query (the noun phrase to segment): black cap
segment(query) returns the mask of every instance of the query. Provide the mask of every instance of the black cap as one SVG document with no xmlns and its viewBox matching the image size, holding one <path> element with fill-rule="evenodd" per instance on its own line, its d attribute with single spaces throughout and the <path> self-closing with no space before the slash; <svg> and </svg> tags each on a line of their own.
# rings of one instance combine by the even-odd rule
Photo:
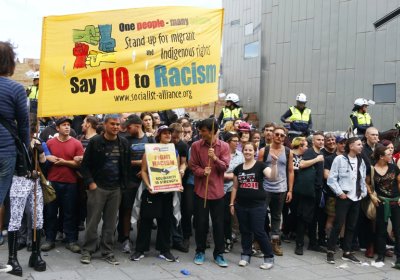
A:
<svg viewBox="0 0 400 280">
<path fill-rule="evenodd" d="M 62 117 L 58 119 L 55 121 L 56 126 L 60 126 L 61 124 L 65 122 L 69 122 L 71 126 L 72 122 L 72 120 L 70 118 L 64 117 Z"/>
<path fill-rule="evenodd" d="M 132 114 L 127 117 L 125 122 L 124 122 L 123 126 L 126 127 L 132 124 L 142 124 L 142 119 L 141 121 L 140 117 L 135 114 Z"/>
</svg>

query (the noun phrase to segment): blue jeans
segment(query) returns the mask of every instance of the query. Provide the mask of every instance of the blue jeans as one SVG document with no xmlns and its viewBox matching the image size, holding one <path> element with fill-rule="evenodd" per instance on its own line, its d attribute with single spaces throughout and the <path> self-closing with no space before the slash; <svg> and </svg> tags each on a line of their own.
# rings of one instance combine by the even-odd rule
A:
<svg viewBox="0 0 400 280">
<path fill-rule="evenodd" d="M 255 239 L 259 242 L 261 251 L 263 252 L 264 256 L 269 258 L 273 257 L 273 253 L 271 244 L 266 232 L 264 228 L 264 224 L 266 215 L 266 206 L 263 206 L 251 208 L 244 207 L 237 204 L 235 204 L 235 209 L 239 224 L 239 229 L 241 234 L 242 254 L 245 255 L 251 256 L 252 250 L 253 234 Z"/>
<path fill-rule="evenodd" d="M 0 206 L 2 206 L 4 202 L 6 196 L 11 186 L 13 174 L 14 174 L 15 167 L 16 161 L 16 157 L 14 156 L 15 157 L 1 158 L 0 161 Z"/>
<path fill-rule="evenodd" d="M 47 204 L 45 208 L 45 225 L 46 241 L 54 242 L 56 237 L 58 225 L 57 216 L 59 209 L 62 209 L 63 215 L 63 230 L 66 236 L 66 242 L 76 242 L 78 238 L 77 216 L 77 212 L 78 190 L 77 184 L 71 183 L 51 182 L 56 192 L 56 200 Z"/>
</svg>

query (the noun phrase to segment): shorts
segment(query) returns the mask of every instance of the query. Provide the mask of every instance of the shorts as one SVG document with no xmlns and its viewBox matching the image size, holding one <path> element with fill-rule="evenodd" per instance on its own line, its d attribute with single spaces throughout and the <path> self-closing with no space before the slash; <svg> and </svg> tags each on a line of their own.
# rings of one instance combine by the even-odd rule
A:
<svg viewBox="0 0 400 280">
<path fill-rule="evenodd" d="M 335 217 L 335 212 L 336 198 L 334 197 L 328 197 L 325 204 L 325 213 L 328 215 L 326 216 Z"/>
</svg>

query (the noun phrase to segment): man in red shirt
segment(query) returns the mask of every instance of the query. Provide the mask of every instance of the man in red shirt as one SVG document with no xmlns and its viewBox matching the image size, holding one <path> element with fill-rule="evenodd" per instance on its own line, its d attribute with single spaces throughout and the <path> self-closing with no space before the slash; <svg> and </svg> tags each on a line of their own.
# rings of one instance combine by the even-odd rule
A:
<svg viewBox="0 0 400 280">
<path fill-rule="evenodd" d="M 47 145 L 51 154 L 46 157 L 51 164 L 48 173 L 48 179 L 52 184 L 56 192 L 56 200 L 46 205 L 45 212 L 45 222 L 46 242 L 41 246 L 42 251 L 49 251 L 55 247 L 55 241 L 57 230 L 57 214 L 60 207 L 63 212 L 63 229 L 65 234 L 66 248 L 75 253 L 80 253 L 80 248 L 77 242 L 78 238 L 77 215 L 77 197 L 78 193 L 77 182 L 77 175 L 75 171 L 79 166 L 79 163 L 74 160 L 74 156 L 82 156 L 84 152 L 81 142 L 70 136 L 72 120 L 66 117 L 62 117 L 56 121 L 56 127 L 59 135 L 47 141 Z"/>
<path fill-rule="evenodd" d="M 218 129 L 218 125 L 216 119 L 204 119 L 199 126 L 199 131 L 202 139 L 193 143 L 191 149 L 189 165 L 195 175 L 194 188 L 195 195 L 194 210 L 195 227 L 196 253 L 194 260 L 196 264 L 200 265 L 204 263 L 209 216 L 211 215 L 213 231 L 213 236 L 215 245 L 213 254 L 215 262 L 222 267 L 227 267 L 228 265 L 223 257 L 224 247 L 223 212 L 224 214 L 224 174 L 229 165 L 230 159 L 230 150 L 228 144 L 220 140 L 215 135 Z M 208 186 L 206 194 L 206 184 L 208 176 Z M 206 207 L 204 207 L 204 199 L 207 199 Z"/>
</svg>

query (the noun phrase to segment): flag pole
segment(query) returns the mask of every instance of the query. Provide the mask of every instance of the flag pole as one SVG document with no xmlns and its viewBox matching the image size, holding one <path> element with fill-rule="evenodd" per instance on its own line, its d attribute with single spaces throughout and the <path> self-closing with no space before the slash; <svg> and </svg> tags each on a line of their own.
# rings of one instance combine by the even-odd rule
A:
<svg viewBox="0 0 400 280">
<path fill-rule="evenodd" d="M 215 120 L 216 108 L 217 102 L 214 102 L 213 116 L 212 129 L 211 142 L 210 147 L 212 147 L 216 133 L 213 133 L 216 131 L 214 130 L 219 128 L 216 128 L 215 127 Z M 209 179 L 209 175 L 211 174 L 208 174 L 206 178 L 206 183 L 204 201 L 204 208 L 206 208 L 208 192 Z M 208 161 L 208 166 L 206 167 L 211 167 L 211 158 L 209 158 Z"/>
</svg>

